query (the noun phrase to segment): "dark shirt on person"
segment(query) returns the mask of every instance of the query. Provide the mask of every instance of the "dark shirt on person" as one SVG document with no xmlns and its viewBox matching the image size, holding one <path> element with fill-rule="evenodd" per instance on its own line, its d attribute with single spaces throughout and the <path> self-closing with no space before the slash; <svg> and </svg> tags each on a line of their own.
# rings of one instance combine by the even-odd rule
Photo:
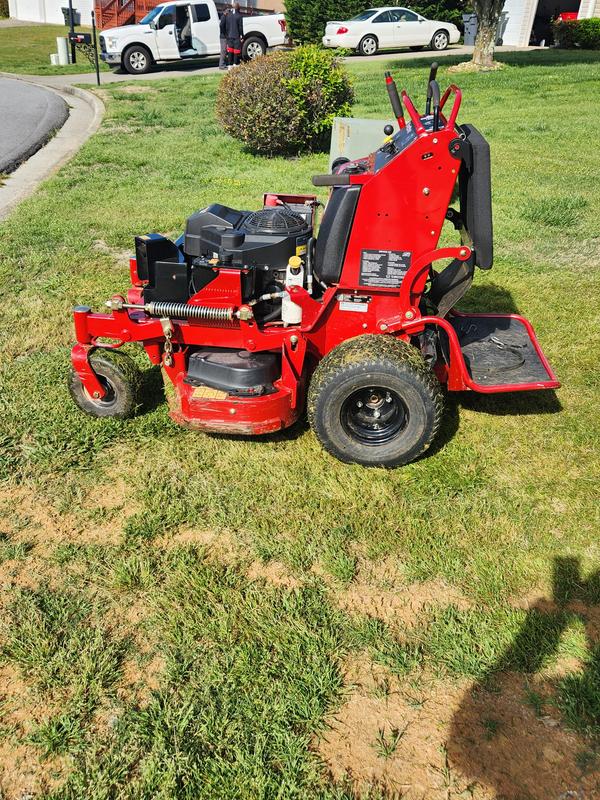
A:
<svg viewBox="0 0 600 800">
<path fill-rule="evenodd" d="M 243 17 L 239 12 L 230 13 L 225 17 L 226 21 L 225 25 L 226 35 L 227 39 L 233 39 L 237 40 L 243 38 Z"/>
</svg>

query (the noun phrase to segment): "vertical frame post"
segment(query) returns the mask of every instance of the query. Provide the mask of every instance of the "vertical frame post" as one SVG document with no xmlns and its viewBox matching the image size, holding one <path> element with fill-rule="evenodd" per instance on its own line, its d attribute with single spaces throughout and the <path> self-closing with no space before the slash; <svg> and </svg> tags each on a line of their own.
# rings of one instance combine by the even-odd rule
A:
<svg viewBox="0 0 600 800">
<path fill-rule="evenodd" d="M 92 30 L 92 40 L 94 55 L 94 63 L 95 67 L 96 77 L 97 86 L 100 86 L 100 79 L 99 64 L 98 51 L 97 34 L 95 20 L 95 12 L 92 8 L 91 12 Z"/>
</svg>

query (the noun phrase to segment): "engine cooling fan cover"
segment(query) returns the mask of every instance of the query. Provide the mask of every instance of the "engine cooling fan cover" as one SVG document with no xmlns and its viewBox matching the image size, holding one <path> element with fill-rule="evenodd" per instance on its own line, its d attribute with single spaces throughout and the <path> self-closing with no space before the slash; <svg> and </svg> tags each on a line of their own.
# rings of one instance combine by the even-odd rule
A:
<svg viewBox="0 0 600 800">
<path fill-rule="evenodd" d="M 308 229 L 308 225 L 304 218 L 299 214 L 291 210 L 284 207 L 270 207 L 251 213 L 244 223 L 244 228 L 249 232 L 261 234 L 293 235 L 304 232 Z"/>
</svg>

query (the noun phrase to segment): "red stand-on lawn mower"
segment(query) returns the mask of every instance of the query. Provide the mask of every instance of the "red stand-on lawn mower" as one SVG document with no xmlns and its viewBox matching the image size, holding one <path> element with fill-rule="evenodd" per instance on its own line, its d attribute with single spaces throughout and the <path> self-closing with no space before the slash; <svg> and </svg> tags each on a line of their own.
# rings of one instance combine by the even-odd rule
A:
<svg viewBox="0 0 600 800">
<path fill-rule="evenodd" d="M 411 462 L 428 447 L 436 435 L 443 413 L 442 384 L 450 391 L 470 390 L 486 393 L 555 388 L 559 386 L 527 320 L 515 314 L 462 314 L 453 308 L 471 284 L 475 267 L 490 269 L 493 258 L 489 144 L 472 124 L 456 124 L 462 92 L 452 84 L 441 97 L 434 64 L 429 77 L 425 114 L 420 115 L 405 91 L 401 101 L 389 72 L 385 81 L 399 130 L 386 126 L 387 141 L 375 152 L 357 161 L 342 163 L 330 174 L 313 177 L 314 186 L 331 186 L 330 196 L 315 236 L 315 195 L 266 194 L 260 211 L 240 211 L 215 203 L 189 217 L 184 234 L 175 242 L 156 234 L 136 237 L 136 257 L 130 261 L 132 289 L 108 301 L 109 314 L 93 314 L 88 306 L 73 309 L 77 342 L 72 351 L 71 394 L 81 409 L 95 416 L 129 417 L 138 406 L 139 371 L 127 357 L 114 351 L 124 343 L 141 342 L 153 364 L 162 366 L 173 420 L 204 431 L 238 434 L 266 434 L 292 425 L 307 407 L 310 425 L 324 447 L 342 461 L 391 467 Z M 460 232 L 460 243 L 451 247 L 437 247 L 445 219 Z M 449 207 L 457 186 L 460 209 Z M 439 273 L 431 264 L 450 261 Z"/>
</svg>

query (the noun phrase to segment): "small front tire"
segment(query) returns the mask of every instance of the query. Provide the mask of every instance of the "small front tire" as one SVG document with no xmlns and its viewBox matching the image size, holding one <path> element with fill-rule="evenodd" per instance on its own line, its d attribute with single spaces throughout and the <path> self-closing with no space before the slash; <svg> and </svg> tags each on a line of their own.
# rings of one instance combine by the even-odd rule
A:
<svg viewBox="0 0 600 800">
<path fill-rule="evenodd" d="M 148 73 L 152 65 L 152 57 L 148 49 L 141 45 L 133 45 L 126 50 L 123 56 L 123 68 L 130 74 L 136 75 Z"/>
<path fill-rule="evenodd" d="M 431 49 L 438 51 L 442 51 L 448 48 L 449 41 L 449 37 L 446 31 L 442 30 L 438 30 L 433 36 L 430 45 Z"/>
<path fill-rule="evenodd" d="M 428 448 L 436 435 L 442 418 L 443 400 L 440 384 L 417 350 L 411 345 L 387 335 L 364 335 L 343 342 L 322 360 L 315 371 L 309 389 L 307 407 L 311 428 L 325 449 L 341 461 L 369 466 L 396 467 L 413 461 Z"/>
<path fill-rule="evenodd" d="M 372 56 L 376 54 L 378 50 L 378 41 L 376 37 L 372 35 L 366 35 L 360 42 L 357 49 L 360 55 L 365 56 Z"/>
<path fill-rule="evenodd" d="M 108 350 L 96 350 L 89 357 L 90 364 L 107 392 L 104 398 L 95 399 L 87 392 L 75 370 L 71 371 L 69 382 L 69 389 L 71 396 L 80 409 L 87 414 L 96 417 L 110 417 L 124 419 L 133 416 L 140 404 L 141 374 L 138 368 L 129 357 L 124 354 Z"/>
</svg>

